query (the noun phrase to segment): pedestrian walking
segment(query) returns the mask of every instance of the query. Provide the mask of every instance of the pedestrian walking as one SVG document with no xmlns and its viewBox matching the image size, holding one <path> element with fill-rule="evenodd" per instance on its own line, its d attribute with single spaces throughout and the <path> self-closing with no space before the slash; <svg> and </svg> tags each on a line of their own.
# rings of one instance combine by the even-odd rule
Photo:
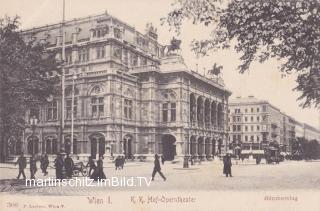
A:
<svg viewBox="0 0 320 211">
<path fill-rule="evenodd" d="M 121 156 L 120 162 L 120 166 L 123 171 L 123 169 L 125 161 L 125 156 Z"/>
<path fill-rule="evenodd" d="M 18 163 L 19 167 L 19 172 L 17 178 L 18 179 L 20 179 L 21 174 L 22 175 L 24 180 L 25 178 L 26 180 L 26 178 L 24 171 L 25 167 L 26 169 L 27 163 L 26 159 L 23 154 L 22 152 L 16 163 L 16 166 Z"/>
<path fill-rule="evenodd" d="M 120 169 L 121 159 L 120 155 L 119 157 L 118 155 L 115 160 L 115 170 L 116 170 Z"/>
<path fill-rule="evenodd" d="M 106 178 L 103 168 L 103 160 L 102 162 L 103 157 L 99 157 L 99 160 L 97 162 L 97 166 L 90 178 L 94 180 L 95 181 L 103 179 L 107 179 Z"/>
<path fill-rule="evenodd" d="M 62 155 L 59 153 L 58 153 L 56 158 L 54 162 L 56 170 L 56 179 L 63 179 L 63 171 L 64 161 Z"/>
<path fill-rule="evenodd" d="M 45 176 L 48 174 L 47 169 L 47 168 L 49 164 L 49 160 L 47 154 L 45 154 L 41 156 L 40 165 L 40 169 L 41 167 L 42 172 L 44 175 Z"/>
<path fill-rule="evenodd" d="M 94 161 L 92 157 L 90 155 L 89 160 L 86 166 L 87 167 L 89 167 L 89 178 L 91 176 L 92 172 L 92 170 L 95 170 L 96 166 Z"/>
<path fill-rule="evenodd" d="M 33 155 L 30 159 L 30 176 L 31 174 L 30 178 L 33 179 L 35 179 L 35 175 L 37 170 L 36 161 L 35 157 Z"/>
<path fill-rule="evenodd" d="M 166 178 L 161 171 L 160 163 L 159 158 L 159 157 L 156 153 L 155 155 L 154 168 L 152 174 L 152 181 L 154 181 L 154 177 L 157 172 L 158 172 L 165 182 L 166 180 Z"/>
<path fill-rule="evenodd" d="M 232 177 L 231 168 L 232 164 L 231 159 L 231 157 L 229 153 L 223 158 L 223 161 L 224 165 L 223 172 L 226 176 L 227 178 L 228 176 Z"/>
<path fill-rule="evenodd" d="M 68 178 L 72 178 L 73 173 L 74 163 L 72 159 L 69 155 L 68 153 L 67 156 L 68 157 L 66 157 L 64 162 L 66 171 L 66 177 Z"/>
</svg>

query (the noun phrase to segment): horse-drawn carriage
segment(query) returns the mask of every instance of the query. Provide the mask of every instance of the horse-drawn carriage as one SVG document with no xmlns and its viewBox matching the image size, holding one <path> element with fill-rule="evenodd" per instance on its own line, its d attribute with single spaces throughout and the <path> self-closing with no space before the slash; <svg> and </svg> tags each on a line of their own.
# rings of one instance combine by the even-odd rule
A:
<svg viewBox="0 0 320 211">
<path fill-rule="evenodd" d="M 80 175 L 81 172 L 82 176 L 88 176 L 88 168 L 87 166 L 82 163 L 84 162 L 77 162 L 79 163 L 74 163 L 73 170 L 73 176 L 77 176 L 76 177 Z"/>
</svg>

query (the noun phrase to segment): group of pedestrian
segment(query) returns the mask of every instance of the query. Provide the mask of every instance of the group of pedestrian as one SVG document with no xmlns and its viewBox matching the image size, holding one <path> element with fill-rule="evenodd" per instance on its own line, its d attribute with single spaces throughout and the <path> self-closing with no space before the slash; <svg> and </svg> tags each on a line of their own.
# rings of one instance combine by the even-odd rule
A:
<svg viewBox="0 0 320 211">
<path fill-rule="evenodd" d="M 66 154 L 66 158 L 63 157 L 65 157 L 65 153 L 58 153 L 56 159 L 54 160 L 54 164 L 56 172 L 56 178 L 59 179 L 68 179 L 72 178 L 73 175 L 74 165 L 75 167 L 73 159 L 71 158 L 69 154 Z"/>
<path fill-rule="evenodd" d="M 72 178 L 74 166 L 74 162 L 68 153 L 65 159 L 63 153 L 58 153 L 57 157 L 54 162 L 56 170 L 56 179 Z M 89 177 L 96 181 L 100 179 L 106 179 L 106 176 L 104 172 L 103 165 L 103 158 L 101 155 L 96 165 L 94 159 L 90 156 L 88 162 L 86 166 L 89 167 Z M 27 179 L 24 171 L 27 165 L 27 160 L 22 153 L 16 162 L 19 166 L 19 172 L 17 178 L 18 180 L 22 174 L 23 179 Z M 232 177 L 231 168 L 232 164 L 231 159 L 231 155 L 227 154 L 223 159 L 223 165 L 224 163 L 223 172 L 228 178 L 228 176 Z M 159 156 L 155 154 L 154 166 L 152 174 L 152 182 L 157 172 L 162 177 L 165 182 L 166 178 L 161 171 Z M 49 164 L 48 156 L 45 154 L 41 156 L 40 163 L 40 167 L 42 172 L 46 177 L 47 173 L 48 175 L 47 168 Z M 33 155 L 30 159 L 30 174 L 31 179 L 35 179 L 35 175 L 37 171 L 36 159 Z M 125 156 L 118 156 L 115 160 L 115 164 L 116 170 L 121 168 L 122 170 L 125 162 Z M 164 164 L 164 160 L 162 156 L 161 158 L 162 164 Z M 65 169 L 65 175 L 64 172 L 64 167 Z"/>
<path fill-rule="evenodd" d="M 25 178 L 26 180 L 26 176 L 24 171 L 27 166 L 27 160 L 23 153 L 21 153 L 16 163 L 19 167 L 19 172 L 17 178 L 18 179 L 20 179 L 21 174 L 24 180 Z M 37 161 L 34 155 L 31 157 L 30 158 L 30 177 L 31 179 L 35 179 L 35 175 L 37 171 Z M 45 154 L 41 156 L 40 163 L 40 167 L 42 171 L 43 174 L 46 175 L 48 174 L 47 169 L 49 162 L 48 156 Z"/>
<path fill-rule="evenodd" d="M 123 169 L 125 161 L 125 157 L 123 156 L 117 156 L 117 158 L 115 160 L 115 170 L 122 169 Z"/>
</svg>

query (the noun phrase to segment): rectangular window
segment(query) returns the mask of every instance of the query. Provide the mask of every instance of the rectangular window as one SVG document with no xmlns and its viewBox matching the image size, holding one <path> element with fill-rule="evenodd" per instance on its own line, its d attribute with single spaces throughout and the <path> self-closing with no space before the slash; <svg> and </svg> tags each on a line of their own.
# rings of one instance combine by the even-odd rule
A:
<svg viewBox="0 0 320 211">
<path fill-rule="evenodd" d="M 233 131 L 236 131 L 237 130 L 236 125 L 233 125 Z"/>
<path fill-rule="evenodd" d="M 260 117 L 258 115 L 257 117 L 257 121 L 259 122 L 260 121 Z"/>
<path fill-rule="evenodd" d="M 257 112 L 261 111 L 259 110 L 261 109 L 257 108 Z"/>
<path fill-rule="evenodd" d="M 49 103 L 47 107 L 47 120 L 56 120 L 57 118 L 57 101 L 53 101 Z"/>
<path fill-rule="evenodd" d="M 245 122 L 247 122 L 248 118 L 246 116 L 245 118 Z"/>
<path fill-rule="evenodd" d="M 260 141 L 260 137 L 258 135 L 257 137 L 257 141 Z"/>
<path fill-rule="evenodd" d="M 96 59 L 100 59 L 105 57 L 105 46 L 98 46 L 96 49 Z"/>
<path fill-rule="evenodd" d="M 255 121 L 254 120 L 253 115 L 251 118 L 251 122 Z"/>
<path fill-rule="evenodd" d="M 238 141 L 241 141 L 241 135 L 238 135 L 237 137 Z"/>
<path fill-rule="evenodd" d="M 266 112 L 267 108 L 266 105 L 263 105 L 262 110 L 264 112 Z"/>
<path fill-rule="evenodd" d="M 260 131 L 260 127 L 261 126 L 257 125 L 257 131 Z"/>
<path fill-rule="evenodd" d="M 132 66 L 137 66 L 138 64 L 138 56 L 136 54 L 132 53 L 131 55 L 131 59 L 130 64 Z"/>
<path fill-rule="evenodd" d="M 245 126 L 245 131 L 248 131 L 248 126 Z"/>
<path fill-rule="evenodd" d="M 89 59 L 89 50 L 87 49 L 80 49 L 78 53 L 78 60 L 80 63 L 85 62 L 87 62 Z"/>
<path fill-rule="evenodd" d="M 245 109 L 245 113 L 247 113 L 247 109 Z"/>
<path fill-rule="evenodd" d="M 235 135 L 233 135 L 233 141 L 235 142 L 237 138 L 237 136 Z"/>
<path fill-rule="evenodd" d="M 232 120 L 234 121 L 232 122 L 236 122 L 236 116 L 233 116 Z"/>
<path fill-rule="evenodd" d="M 127 119 L 132 119 L 132 100 L 125 99 L 124 102 L 124 117 Z"/>
<path fill-rule="evenodd" d="M 254 131 L 254 126 L 251 126 L 251 131 Z"/>
<path fill-rule="evenodd" d="M 171 122 L 175 122 L 176 120 L 176 103 L 171 103 Z"/>
<path fill-rule="evenodd" d="M 92 115 L 93 117 L 97 117 L 105 115 L 104 114 L 104 97 L 92 97 L 91 99 Z"/>
<path fill-rule="evenodd" d="M 237 125 L 237 131 L 241 131 L 241 125 Z"/>
<path fill-rule="evenodd" d="M 241 117 L 237 117 L 237 122 L 241 122 Z"/>
<path fill-rule="evenodd" d="M 254 112 L 254 110 L 255 109 L 251 108 L 251 112 Z"/>
<path fill-rule="evenodd" d="M 254 141 L 254 136 L 250 136 L 250 141 Z"/>
<path fill-rule="evenodd" d="M 30 111 L 30 118 L 35 117 L 33 118 L 39 119 L 40 115 L 40 111 L 39 108 L 31 108 Z"/>
<path fill-rule="evenodd" d="M 166 103 L 163 104 L 162 115 L 163 121 L 166 122 L 168 121 L 168 104 Z"/>
<path fill-rule="evenodd" d="M 245 136 L 245 141 L 248 141 L 248 136 Z"/>
<path fill-rule="evenodd" d="M 114 37 L 118 39 L 121 39 L 122 38 L 121 34 L 121 30 L 118 28 L 114 28 Z"/>
</svg>

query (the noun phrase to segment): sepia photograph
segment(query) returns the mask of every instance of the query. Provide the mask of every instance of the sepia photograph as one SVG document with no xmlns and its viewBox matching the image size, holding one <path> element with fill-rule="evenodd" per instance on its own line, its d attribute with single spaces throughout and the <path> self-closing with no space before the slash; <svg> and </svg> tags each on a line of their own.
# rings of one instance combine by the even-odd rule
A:
<svg viewBox="0 0 320 211">
<path fill-rule="evenodd" d="M 51 210 L 187 210 L 320 210 L 320 0 L 314 0 L 0 0 L 0 210 L 8 211 Z"/>
</svg>

